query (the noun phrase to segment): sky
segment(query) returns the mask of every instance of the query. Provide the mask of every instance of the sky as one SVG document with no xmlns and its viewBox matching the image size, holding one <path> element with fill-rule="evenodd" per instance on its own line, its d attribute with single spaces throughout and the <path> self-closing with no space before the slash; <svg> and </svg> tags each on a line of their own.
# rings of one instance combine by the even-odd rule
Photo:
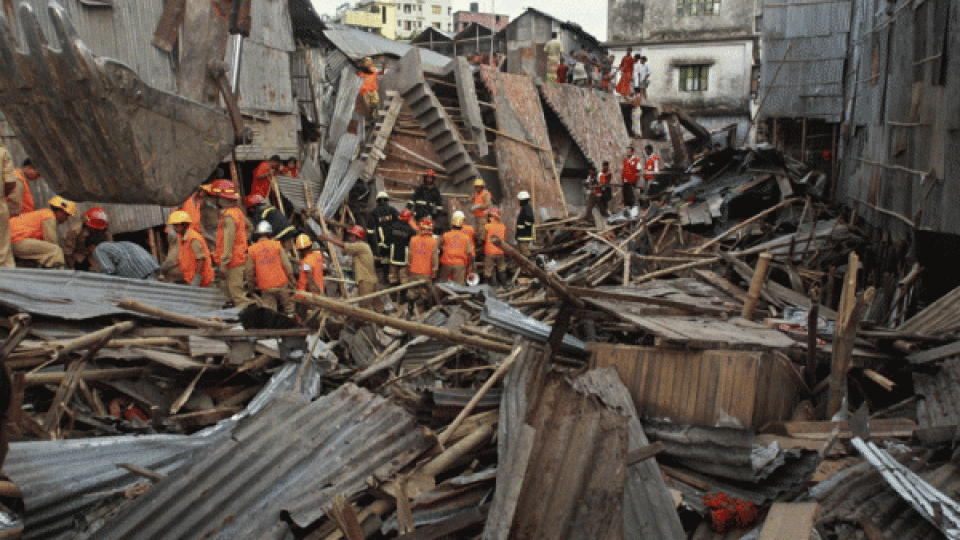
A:
<svg viewBox="0 0 960 540">
<path fill-rule="evenodd" d="M 495 8 L 497 13 L 509 15 L 511 19 L 523 13 L 527 7 L 532 7 L 551 15 L 560 20 L 573 22 L 578 24 L 600 41 L 605 41 L 607 37 L 607 2 L 603 0 L 523 0 L 519 1 L 501 0 L 474 0 L 480 2 L 480 12 L 490 12 L 492 8 L 491 4 L 495 1 Z M 346 2 L 343 0 L 312 0 L 314 6 L 318 13 L 333 15 L 337 7 Z M 469 11 L 470 0 L 452 0 L 453 11 Z M 592 4 L 588 9 L 584 4 Z M 351 0 L 351 4 L 357 0 Z"/>
</svg>

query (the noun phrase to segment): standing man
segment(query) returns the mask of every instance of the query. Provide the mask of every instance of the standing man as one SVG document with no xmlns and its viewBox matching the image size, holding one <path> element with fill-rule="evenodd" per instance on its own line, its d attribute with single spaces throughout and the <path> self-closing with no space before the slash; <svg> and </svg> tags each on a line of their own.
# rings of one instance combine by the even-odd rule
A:
<svg viewBox="0 0 960 540">
<path fill-rule="evenodd" d="M 520 191 L 518 195 L 519 210 L 516 225 L 516 232 L 517 248 L 520 253 L 529 258 L 531 251 L 530 247 L 535 238 L 535 217 L 533 209 L 530 203 L 530 194 L 526 191 Z"/>
<path fill-rule="evenodd" d="M 544 45 L 544 51 L 547 56 L 547 62 L 546 83 L 566 82 L 559 78 L 558 66 L 562 62 L 563 50 L 563 46 L 558 36 L 558 32 L 552 32 L 551 40 Z"/>
<path fill-rule="evenodd" d="M 443 235 L 442 255 L 440 259 L 442 266 L 441 278 L 446 280 L 452 277 L 452 281 L 462 286 L 466 284 L 466 277 L 468 269 L 473 263 L 475 255 L 473 244 L 474 240 L 463 230 L 464 220 L 464 214 L 455 211 L 452 221 L 452 229 Z"/>
<path fill-rule="evenodd" d="M 246 220 L 239 206 L 239 196 L 232 181 L 220 179 L 212 184 L 212 192 L 217 197 L 221 212 L 217 233 L 213 261 L 218 267 L 217 275 L 220 279 L 220 287 L 228 301 L 238 308 L 251 303 L 246 294 L 244 282 L 244 268 L 247 258 L 247 246 L 248 240 Z"/>
<path fill-rule="evenodd" d="M 408 209 L 404 209 L 400 214 L 400 219 L 395 222 L 391 228 L 390 239 L 389 271 L 388 280 L 391 286 L 408 283 L 410 279 L 409 267 L 410 257 L 410 243 L 417 233 L 413 226 L 409 222 L 412 218 L 412 212 Z M 406 291 L 401 291 L 400 303 L 404 303 L 407 296 Z"/>
<path fill-rule="evenodd" d="M 418 186 L 413 195 L 414 207 L 414 216 L 419 220 L 428 217 L 435 218 L 437 212 L 443 205 L 442 197 L 440 191 L 435 185 L 435 172 L 431 169 L 427 171 L 422 180 L 422 184 Z"/>
<path fill-rule="evenodd" d="M 602 175 L 598 176 L 596 170 L 591 169 L 588 174 L 588 178 L 584 183 L 587 190 L 588 201 L 585 213 L 582 219 L 589 220 L 593 220 L 593 209 L 597 208 L 603 217 L 608 217 L 609 213 L 607 208 L 607 204 L 603 197 L 606 186 L 606 177 Z"/>
<path fill-rule="evenodd" d="M 62 242 L 62 248 L 64 253 L 66 265 L 70 268 L 76 270 L 89 270 L 91 263 L 91 257 L 95 246 L 103 242 L 112 242 L 113 238 L 109 228 L 109 221 L 108 216 L 102 207 L 94 206 L 82 214 L 80 221 L 76 222 L 68 229 Z"/>
<path fill-rule="evenodd" d="M 13 191 L 7 197 L 8 204 L 11 208 L 11 215 L 18 215 L 35 211 L 35 202 L 30 189 L 29 182 L 39 179 L 40 175 L 32 163 L 31 159 L 25 159 L 22 164 L 22 168 L 14 170 L 18 181 L 18 184 Z M 20 208 L 19 212 L 14 213 L 14 209 L 18 204 Z"/>
<path fill-rule="evenodd" d="M 300 269 L 297 286 L 297 290 L 310 293 L 323 295 L 325 293 L 324 274 L 324 259 L 323 255 L 320 251 L 313 248 L 313 243 L 309 237 L 305 234 L 300 234 L 296 239 L 295 243 L 300 255 Z"/>
<path fill-rule="evenodd" d="M 622 181 L 623 199 L 623 203 L 624 207 L 633 207 L 635 204 L 635 190 L 638 179 L 638 170 L 640 166 L 640 158 L 634 154 L 634 148 L 632 145 L 627 148 L 627 155 L 623 161 L 621 177 Z"/>
<path fill-rule="evenodd" d="M 289 315 L 293 313 L 294 304 L 292 298 L 293 271 L 289 257 L 279 241 L 271 239 L 273 232 L 272 226 L 268 222 L 262 221 L 257 225 L 254 234 L 256 242 L 247 249 L 248 256 L 244 266 L 244 278 L 247 283 L 255 283 L 260 292 L 261 303 L 264 307 L 277 311 L 279 306 L 284 314 Z"/>
<path fill-rule="evenodd" d="M 644 149 L 645 153 L 644 166 L 645 194 L 649 194 L 653 185 L 657 185 L 656 174 L 659 173 L 662 167 L 662 162 L 657 154 L 654 153 L 652 145 L 647 144 Z"/>
<path fill-rule="evenodd" d="M 482 231 L 487 220 L 487 210 L 492 206 L 492 196 L 489 191 L 485 189 L 485 182 L 481 179 L 476 179 L 474 183 L 475 191 L 473 198 L 473 203 L 470 208 L 475 218 L 475 227 L 478 231 Z"/>
<path fill-rule="evenodd" d="M 436 278 L 439 265 L 439 241 L 433 234 L 433 220 L 425 217 L 420 223 L 420 233 L 410 241 L 410 281 L 416 281 L 424 279 L 432 280 Z M 425 302 L 429 296 L 429 287 L 422 286 L 413 292 L 414 298 L 419 303 Z"/>
<path fill-rule="evenodd" d="M 501 213 L 498 207 L 491 207 L 488 211 L 489 220 L 484 226 L 484 277 L 487 283 L 495 287 L 499 287 L 500 283 L 498 274 L 506 275 L 506 262 L 504 258 L 504 251 L 493 243 L 492 239 L 496 237 L 504 240 L 506 236 L 506 227 L 500 220 Z"/>
<path fill-rule="evenodd" d="M 389 258 L 391 241 L 390 239 L 393 225 L 399 218 L 399 212 L 389 204 L 389 195 L 385 192 L 378 192 L 376 199 L 376 206 L 371 212 L 371 222 L 367 232 L 372 241 L 374 254 L 376 258 L 378 269 L 388 274 Z M 388 280 L 389 276 L 382 276 Z"/>
<path fill-rule="evenodd" d="M 17 258 L 38 262 L 44 268 L 62 269 L 65 265 L 63 252 L 58 243 L 57 226 L 66 222 L 70 216 L 75 215 L 77 208 L 77 204 L 57 196 L 50 200 L 48 209 L 39 210 L 11 218 L 9 222 L 13 256 Z"/>
<path fill-rule="evenodd" d="M 556 83 L 561 84 L 565 84 L 567 81 L 567 77 L 569 66 L 565 62 L 563 58 L 561 57 L 557 66 L 556 71 Z"/>
<path fill-rule="evenodd" d="M 367 57 L 364 61 L 363 71 L 357 75 L 364 78 L 364 80 L 359 92 L 366 107 L 368 116 L 371 121 L 375 120 L 379 104 L 378 81 L 379 73 L 371 58 Z"/>
<path fill-rule="evenodd" d="M 273 155 L 267 160 L 260 163 L 254 171 L 250 192 L 251 195 L 259 195 L 265 199 L 269 199 L 269 197 L 272 187 L 274 176 L 280 172 L 282 165 L 279 155 Z"/>
<path fill-rule="evenodd" d="M 360 297 L 378 292 L 379 287 L 374 264 L 374 258 L 370 247 L 364 240 L 366 233 L 364 227 L 355 224 L 348 232 L 348 239 L 346 243 L 333 238 L 322 237 L 322 240 L 329 241 L 340 247 L 346 255 L 352 256 L 353 260 L 354 276 Z M 382 301 L 378 298 L 373 300 L 368 300 L 360 303 L 360 307 L 367 309 L 373 308 L 376 312 L 383 312 Z"/>
<path fill-rule="evenodd" d="M 165 277 L 175 264 L 180 272 L 180 280 L 187 284 L 195 286 L 206 287 L 212 283 L 215 274 L 212 264 L 212 258 L 206 242 L 199 232 L 192 228 L 192 218 L 186 211 L 173 211 L 170 216 L 167 223 L 172 226 L 176 233 L 177 243 L 171 247 L 170 252 L 161 268 L 161 275 Z"/>
<path fill-rule="evenodd" d="M 462 231 L 470 237 L 471 246 L 476 253 L 476 232 L 474 228 L 470 225 L 465 222 L 465 216 L 463 212 L 458 210 L 454 212 L 452 219 L 454 221 L 458 219 L 463 223 L 462 227 Z"/>
<path fill-rule="evenodd" d="M 636 80 L 635 89 L 637 94 L 637 98 L 641 101 L 646 101 L 647 97 L 647 91 L 650 81 L 650 68 L 647 64 L 647 56 L 639 56 L 639 63 L 636 67 Z"/>
<path fill-rule="evenodd" d="M 11 249 L 10 220 L 11 216 L 8 202 L 0 205 L 0 266 L 5 267 L 15 267 L 14 256 Z M 16 187 L 17 181 L 12 158 L 8 150 L 4 146 L 0 146 L 0 175 L 2 175 L 4 187 L 4 195 L 13 191 Z"/>
</svg>

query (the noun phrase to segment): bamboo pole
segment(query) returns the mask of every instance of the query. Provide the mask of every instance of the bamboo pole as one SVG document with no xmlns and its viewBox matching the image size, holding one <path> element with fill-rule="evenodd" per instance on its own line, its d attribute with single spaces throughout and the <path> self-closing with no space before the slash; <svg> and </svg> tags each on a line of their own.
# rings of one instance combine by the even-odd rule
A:
<svg viewBox="0 0 960 540">
<path fill-rule="evenodd" d="M 792 204 L 801 199 L 795 198 L 790 198 L 756 215 L 723 233 L 710 241 L 700 246 L 692 251 L 693 254 L 698 254 L 708 247 L 715 245 L 723 239 L 740 230 L 750 225 L 785 206 Z"/>
<path fill-rule="evenodd" d="M 538 267 L 513 247 L 508 244 L 500 238 L 494 237 L 491 241 L 503 250 L 505 254 L 519 264 L 525 270 L 542 281 L 547 286 L 554 290 L 565 301 L 581 309 L 585 308 L 585 304 L 582 300 L 571 293 L 566 285 L 554 276 L 547 273 Z"/>
<path fill-rule="evenodd" d="M 118 302 L 117 306 L 123 309 L 154 317 L 171 322 L 200 328 L 231 329 L 233 325 L 217 321 L 202 319 L 183 315 L 132 300 L 126 299 Z"/>
<path fill-rule="evenodd" d="M 772 256 L 766 252 L 761 254 L 756 266 L 748 293 L 749 298 L 742 308 L 741 317 L 745 319 L 751 319 L 759 301 L 761 293 L 769 271 L 769 267 Z"/>
</svg>

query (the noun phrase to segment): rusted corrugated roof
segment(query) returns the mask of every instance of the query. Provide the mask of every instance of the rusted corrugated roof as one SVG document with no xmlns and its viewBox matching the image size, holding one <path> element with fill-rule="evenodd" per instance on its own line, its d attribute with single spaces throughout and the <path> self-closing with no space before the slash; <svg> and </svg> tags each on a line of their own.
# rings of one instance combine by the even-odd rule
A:
<svg viewBox="0 0 960 540">
<path fill-rule="evenodd" d="M 215 538 L 224 539 L 251 538 L 264 539 L 289 537 L 291 523 L 304 528 L 324 516 L 324 507 L 332 497 L 339 494 L 354 495 L 365 487 L 365 479 L 372 475 L 389 477 L 432 445 L 435 441 L 406 411 L 387 400 L 351 384 L 346 384 L 333 393 L 311 402 L 299 396 L 283 396 L 255 417 L 242 420 L 227 439 L 216 445 L 199 461 L 178 470 L 135 501 L 90 538 L 103 539 Z"/>
</svg>

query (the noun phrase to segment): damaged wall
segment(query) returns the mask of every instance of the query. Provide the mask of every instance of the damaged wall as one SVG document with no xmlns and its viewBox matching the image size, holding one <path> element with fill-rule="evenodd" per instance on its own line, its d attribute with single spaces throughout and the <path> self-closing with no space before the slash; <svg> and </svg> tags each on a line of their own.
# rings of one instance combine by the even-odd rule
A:
<svg viewBox="0 0 960 540">
<path fill-rule="evenodd" d="M 754 32 L 755 18 L 759 13 L 759 5 L 752 0 L 647 0 L 642 3 L 632 0 L 608 0 L 608 33 L 610 41 L 626 41 L 644 39 L 665 40 L 699 38 L 717 38 L 750 35 Z M 636 32 L 638 25 L 636 11 L 640 13 L 639 25 L 641 32 Z"/>
</svg>

